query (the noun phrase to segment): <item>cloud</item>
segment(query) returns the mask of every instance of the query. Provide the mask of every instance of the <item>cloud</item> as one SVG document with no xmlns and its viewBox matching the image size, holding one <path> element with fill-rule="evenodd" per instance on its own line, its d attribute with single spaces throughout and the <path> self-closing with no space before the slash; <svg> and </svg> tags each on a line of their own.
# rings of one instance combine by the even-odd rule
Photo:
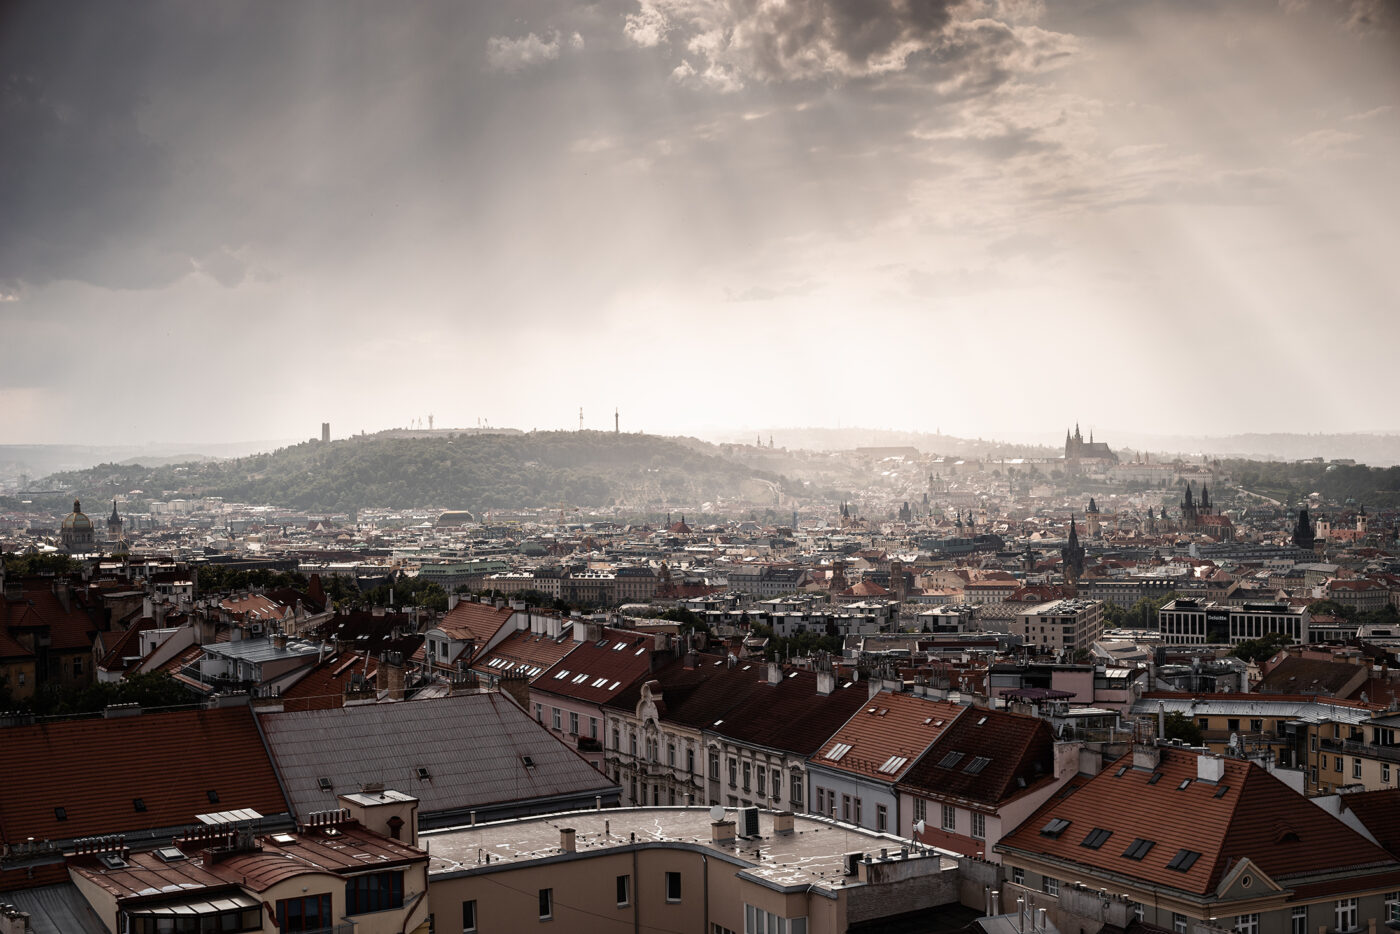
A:
<svg viewBox="0 0 1400 934">
<path fill-rule="evenodd" d="M 516 73 L 533 66 L 557 59 L 560 53 L 559 35 L 555 34 L 547 42 L 532 32 L 518 39 L 495 35 L 489 39 L 487 45 L 487 61 L 492 69 L 509 73 Z M 575 34 L 581 45 L 582 39 Z"/>
<path fill-rule="evenodd" d="M 1358 134 L 1327 128 L 1310 132 L 1292 140 L 1291 144 L 1306 156 L 1316 159 L 1344 157 L 1348 155 L 1348 146 L 1362 137 Z"/>
<path fill-rule="evenodd" d="M 633 44 L 654 48 L 670 36 L 705 67 L 691 69 L 710 83 L 734 89 L 751 80 L 777 81 L 859 77 L 901 70 L 913 54 L 937 46 L 955 5 L 947 0 L 792 0 L 786 3 L 768 3 L 751 0 L 641 0 L 638 10 L 625 16 L 623 32 Z"/>
</svg>

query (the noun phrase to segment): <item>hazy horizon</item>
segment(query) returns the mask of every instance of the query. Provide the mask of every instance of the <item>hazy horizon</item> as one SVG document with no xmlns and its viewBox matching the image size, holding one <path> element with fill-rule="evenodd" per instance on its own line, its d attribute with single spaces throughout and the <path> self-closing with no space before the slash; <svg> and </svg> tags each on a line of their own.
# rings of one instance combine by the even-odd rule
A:
<svg viewBox="0 0 1400 934">
<path fill-rule="evenodd" d="M 315 437 L 326 420 L 335 437 L 411 423 L 553 429 L 611 429 L 619 407 L 622 431 L 698 435 L 728 424 L 893 425 L 893 430 L 1055 441 L 1074 420 L 1111 443 L 1142 426 L 1167 437 L 1369 432 L 1390 421 L 1394 387 L 1382 350 L 1400 340 L 1400 176 L 1400 19 L 1391 0 L 1015 0 L 735 3 L 724 0 L 601 0 L 595 3 L 180 3 L 17 2 L 0 14 L 0 318 L 8 352 L 0 377 L 0 442 L 105 445 Z"/>
</svg>

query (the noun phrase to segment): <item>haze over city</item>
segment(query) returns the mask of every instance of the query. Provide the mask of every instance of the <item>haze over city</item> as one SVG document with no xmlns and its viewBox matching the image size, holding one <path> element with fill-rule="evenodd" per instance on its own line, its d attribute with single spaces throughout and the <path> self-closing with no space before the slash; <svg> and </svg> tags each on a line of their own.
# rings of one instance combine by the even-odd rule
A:
<svg viewBox="0 0 1400 934">
<path fill-rule="evenodd" d="M 739 426 L 872 426 L 988 437 L 1052 437 L 1071 417 L 1106 430 L 1193 434 L 1394 430 L 1392 376 L 1370 353 L 1399 339 L 1397 248 L 1400 53 L 1394 4 L 1377 1 L 1003 2 L 748 5 L 697 0 L 592 3 L 8 4 L 1 20 L 0 311 L 8 351 L 0 385 L 4 441 L 102 444 L 308 437 L 326 419 L 339 437 L 435 414 L 438 426 L 552 428 L 613 428 L 676 434 Z"/>
</svg>

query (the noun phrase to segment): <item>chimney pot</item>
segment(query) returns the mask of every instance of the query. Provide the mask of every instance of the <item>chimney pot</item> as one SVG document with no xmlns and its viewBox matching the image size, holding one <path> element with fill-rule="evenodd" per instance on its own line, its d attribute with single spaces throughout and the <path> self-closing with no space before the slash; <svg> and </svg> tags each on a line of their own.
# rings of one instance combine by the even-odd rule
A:
<svg viewBox="0 0 1400 934">
<path fill-rule="evenodd" d="M 561 852 L 570 853 L 576 852 L 576 830 L 573 828 L 560 828 L 560 846 Z"/>
</svg>

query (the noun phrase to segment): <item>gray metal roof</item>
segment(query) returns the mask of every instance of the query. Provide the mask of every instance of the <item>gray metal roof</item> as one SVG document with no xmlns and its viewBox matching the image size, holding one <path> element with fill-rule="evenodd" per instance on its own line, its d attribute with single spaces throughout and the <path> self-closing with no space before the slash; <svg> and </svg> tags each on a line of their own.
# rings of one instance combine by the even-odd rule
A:
<svg viewBox="0 0 1400 934">
<path fill-rule="evenodd" d="M 64 883 L 0 893 L 0 904 L 11 904 L 30 915 L 30 924 L 35 934 L 108 934 L 108 930 L 73 883 Z"/>
<path fill-rule="evenodd" d="M 276 646 L 270 637 L 265 637 L 222 643 L 213 643 L 201 645 L 201 650 L 207 655 L 229 658 L 236 658 L 252 662 L 260 662 L 283 658 L 294 658 L 317 654 L 320 650 L 320 645 L 301 639 L 288 639 L 284 646 Z"/>
<path fill-rule="evenodd" d="M 1335 705 L 1301 696 L 1297 700 L 1276 698 L 1261 698 L 1242 693 L 1237 701 L 1218 698 L 1193 698 L 1172 699 L 1149 697 L 1135 701 L 1131 712 L 1136 715 L 1156 715 L 1160 701 L 1166 713 L 1179 712 L 1189 716 L 1202 715 L 1254 717 L 1283 717 L 1311 722 L 1335 721 L 1345 723 L 1359 723 L 1372 717 L 1372 711 L 1344 705 Z"/>
<path fill-rule="evenodd" d="M 312 812 L 338 807 L 337 794 L 359 792 L 362 784 L 377 783 L 419 798 L 421 826 L 441 826 L 445 822 L 467 822 L 470 810 L 499 815 L 529 813 L 548 803 L 552 809 L 563 809 L 559 799 L 574 799 L 567 806 L 591 805 L 596 794 L 613 802 L 620 789 L 503 694 L 481 692 L 428 700 L 265 714 L 258 720 L 296 816 L 303 819 Z"/>
</svg>

